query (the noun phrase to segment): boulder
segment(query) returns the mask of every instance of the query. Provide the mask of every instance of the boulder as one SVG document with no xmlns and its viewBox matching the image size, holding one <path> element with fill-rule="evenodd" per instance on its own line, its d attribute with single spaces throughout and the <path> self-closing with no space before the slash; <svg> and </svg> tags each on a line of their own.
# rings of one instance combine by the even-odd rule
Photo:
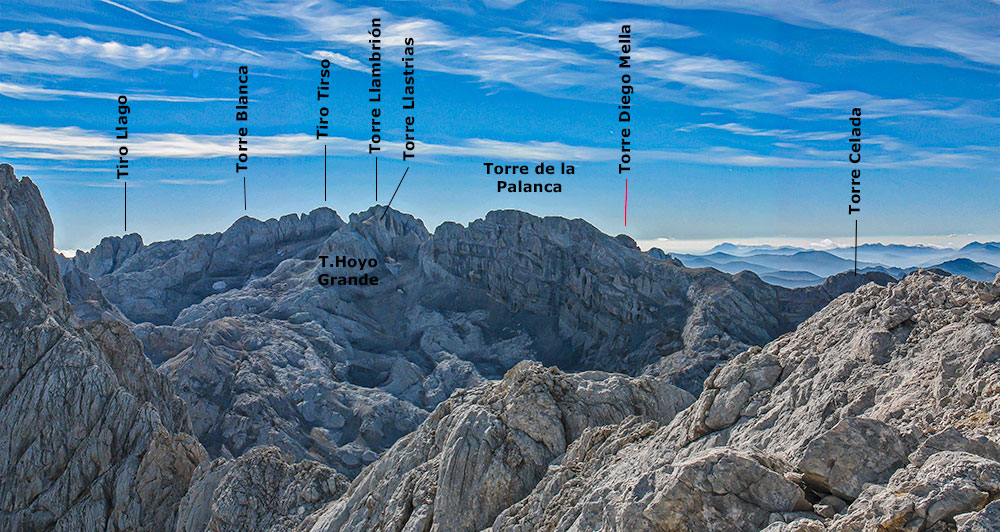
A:
<svg viewBox="0 0 1000 532">
<path fill-rule="evenodd" d="M 803 475 L 804 482 L 816 491 L 832 494 L 848 501 L 856 499 L 867 483 L 883 483 L 900 467 L 906 463 L 909 448 L 896 429 L 875 420 L 851 417 L 841 421 L 831 429 L 811 441 L 806 447 L 796 467 Z"/>
<path fill-rule="evenodd" d="M 954 523 L 956 516 L 982 511 L 988 502 L 1000 496 L 1000 463 L 964 452 L 942 451 L 930 456 L 921 466 L 911 465 L 896 472 L 886 486 L 871 485 L 848 509 L 846 515 L 840 516 L 830 525 L 831 529 L 847 532 L 858 532 L 870 530 L 942 530 L 941 525 Z M 986 522 L 993 511 L 982 514 L 980 522 Z M 967 529 L 970 519 L 965 519 Z"/>
<path fill-rule="evenodd" d="M 293 530 L 303 517 L 323 504 L 337 498 L 345 492 L 348 484 L 347 479 L 330 468 L 311 461 L 288 463 L 276 447 L 260 446 L 253 449 L 237 459 L 219 459 L 203 462 L 194 473 L 190 488 L 179 506 L 176 532 L 240 532 L 244 531 L 267 532 L 284 532 Z"/>
</svg>

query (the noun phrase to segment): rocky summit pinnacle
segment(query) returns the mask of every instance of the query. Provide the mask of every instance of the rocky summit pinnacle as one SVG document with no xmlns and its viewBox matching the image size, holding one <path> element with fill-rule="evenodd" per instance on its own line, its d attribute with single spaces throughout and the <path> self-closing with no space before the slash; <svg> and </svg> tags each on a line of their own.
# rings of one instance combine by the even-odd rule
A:
<svg viewBox="0 0 1000 532">
<path fill-rule="evenodd" d="M 53 226 L 47 210 L 37 187 L 28 177 L 18 179 L 14 173 L 13 167 L 8 164 L 0 164 L 0 229 L 11 245 L 26 257 L 52 287 L 58 286 L 60 277 L 58 265 L 53 252 Z"/>
</svg>

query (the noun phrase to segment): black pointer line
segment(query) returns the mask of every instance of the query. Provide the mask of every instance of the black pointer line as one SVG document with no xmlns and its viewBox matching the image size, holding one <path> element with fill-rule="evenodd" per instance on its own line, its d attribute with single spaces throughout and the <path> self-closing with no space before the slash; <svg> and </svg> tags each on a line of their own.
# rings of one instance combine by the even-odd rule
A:
<svg viewBox="0 0 1000 532">
<path fill-rule="evenodd" d="M 327 200 L 327 146 L 325 143 L 324 148 L 324 202 L 328 201 Z"/>
<path fill-rule="evenodd" d="M 856 218 L 855 235 L 854 263 L 854 270 L 855 276 L 857 276 L 858 244 L 858 221 Z"/>
<path fill-rule="evenodd" d="M 407 167 L 405 171 L 390 200 L 383 212 L 382 216 L 380 217 L 380 221 L 384 218 L 394 198 L 407 174 L 409 168 Z"/>
</svg>

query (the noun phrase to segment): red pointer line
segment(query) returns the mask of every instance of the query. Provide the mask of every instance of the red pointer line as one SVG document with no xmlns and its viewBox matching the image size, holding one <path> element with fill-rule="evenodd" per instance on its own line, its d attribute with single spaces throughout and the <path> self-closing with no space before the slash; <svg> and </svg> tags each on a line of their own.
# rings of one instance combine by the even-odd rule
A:
<svg viewBox="0 0 1000 532">
<path fill-rule="evenodd" d="M 625 224 L 627 227 L 627 177 L 625 180 Z"/>
</svg>

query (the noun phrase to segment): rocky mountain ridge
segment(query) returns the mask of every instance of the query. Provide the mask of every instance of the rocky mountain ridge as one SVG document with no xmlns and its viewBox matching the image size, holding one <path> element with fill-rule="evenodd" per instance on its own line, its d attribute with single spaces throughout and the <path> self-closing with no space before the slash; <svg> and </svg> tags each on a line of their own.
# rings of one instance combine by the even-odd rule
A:
<svg viewBox="0 0 1000 532">
<path fill-rule="evenodd" d="M 142 246 L 137 238 L 108 239 L 64 269 L 67 282 L 82 272 L 100 272 L 97 283 L 113 308 L 105 309 L 92 290 L 74 301 L 102 316 L 118 307 L 130 320 L 140 321 L 149 314 L 136 301 L 199 301 L 181 309 L 170 324 L 140 323 L 132 329 L 191 408 L 194 432 L 212 456 L 236 457 L 257 445 L 275 445 L 296 458 L 314 458 L 351 477 L 399 438 L 415 429 L 433 408 L 454 391 L 498 378 L 523 359 L 575 370 L 597 370 L 668 376 L 670 382 L 696 393 L 709 369 L 749 346 L 762 344 L 793 327 L 839 294 L 870 280 L 888 281 L 889 277 L 876 273 L 857 278 L 843 276 L 823 286 L 793 291 L 765 284 L 752 274 L 729 275 L 713 270 L 690 270 L 667 258 L 641 252 L 630 238 L 605 235 L 583 220 L 538 217 L 515 211 L 495 211 L 465 227 L 449 222 L 430 233 L 417 218 L 383 207 L 374 207 L 343 222 L 331 211 L 318 210 L 307 216 L 262 222 L 240 221 L 224 233 Z M 305 236 L 282 240 L 284 249 L 297 250 L 266 274 L 220 265 L 222 256 L 244 257 L 258 252 L 232 246 L 234 242 L 273 242 L 276 234 Z M 323 287 L 316 282 L 319 274 L 354 275 L 348 268 L 323 267 L 317 256 L 376 260 L 377 266 L 365 272 L 380 277 L 379 286 Z M 189 271 L 169 273 L 179 259 L 191 264 L 199 287 L 222 278 L 246 280 L 202 297 L 198 289 L 180 295 Z M 318 227 L 336 227 L 324 240 L 314 238 Z"/>
<path fill-rule="evenodd" d="M 171 240 L 144 245 L 141 236 L 133 233 L 120 237 L 106 237 L 91 251 L 78 251 L 64 270 L 76 269 L 95 280 L 107 299 L 134 322 L 149 322 L 159 325 L 172 324 L 180 311 L 214 293 L 241 286 L 249 279 L 269 274 L 278 263 L 288 258 L 315 258 L 317 247 L 328 235 L 343 225 L 336 213 L 328 208 L 320 208 L 301 216 L 292 214 L 263 222 L 244 215 L 223 233 L 197 235 L 187 240 Z"/>
</svg>

